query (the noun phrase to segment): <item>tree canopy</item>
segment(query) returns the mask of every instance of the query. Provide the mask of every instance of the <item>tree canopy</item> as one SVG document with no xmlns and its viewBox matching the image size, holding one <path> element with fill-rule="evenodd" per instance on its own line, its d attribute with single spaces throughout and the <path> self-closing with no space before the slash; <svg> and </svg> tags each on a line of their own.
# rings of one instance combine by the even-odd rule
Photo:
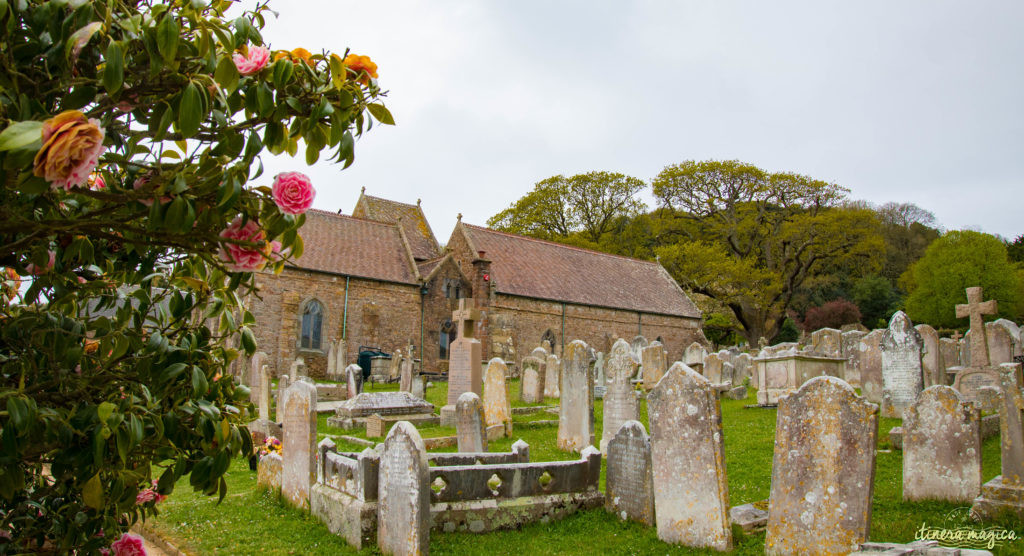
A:
<svg viewBox="0 0 1024 556">
<path fill-rule="evenodd" d="M 255 319 L 239 302 L 254 287 L 253 272 L 268 267 L 280 272 L 286 260 L 303 252 L 299 230 L 315 193 L 308 177 L 296 172 L 262 176 L 261 152 L 297 154 L 301 143 L 306 163 L 313 163 L 326 148 L 335 161 L 352 164 L 355 139 L 374 122 L 394 123 L 380 99 L 376 66 L 367 56 L 309 52 L 298 45 L 272 52 L 262 39 L 266 3 L 231 20 L 224 18 L 231 1 L 144 3 L 106 2 L 0 2 L 0 266 L 5 266 L 0 313 L 0 552 L 94 553 L 107 547 L 139 517 L 157 512 L 155 505 L 186 474 L 193 489 L 223 497 L 227 487 L 223 475 L 232 456 L 251 453 L 251 438 L 243 424 L 254 418 L 247 389 L 230 376 L 229 364 L 257 348 L 249 327 Z"/>
<path fill-rule="evenodd" d="M 985 299 L 995 299 L 998 304 L 999 315 L 1011 319 L 1018 318 L 1022 284 L 1020 272 L 1008 259 L 1006 246 L 997 238 L 988 234 L 967 230 L 959 230 L 946 233 L 927 248 L 923 257 L 913 265 L 904 277 L 903 283 L 909 292 L 906 302 L 906 313 L 915 322 L 925 322 L 937 327 L 964 328 L 967 322 L 955 317 L 955 305 L 966 303 L 965 288 L 982 286 Z"/>
</svg>

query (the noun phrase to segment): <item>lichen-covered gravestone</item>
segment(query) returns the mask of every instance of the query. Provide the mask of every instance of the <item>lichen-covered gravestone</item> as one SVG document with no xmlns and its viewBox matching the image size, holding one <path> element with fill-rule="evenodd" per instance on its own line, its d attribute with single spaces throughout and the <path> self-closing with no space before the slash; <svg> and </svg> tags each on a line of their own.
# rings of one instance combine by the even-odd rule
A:
<svg viewBox="0 0 1024 556">
<path fill-rule="evenodd" d="M 608 382 L 603 404 L 603 419 L 602 436 L 600 446 L 602 453 L 606 453 L 607 446 L 624 422 L 639 419 L 635 391 L 630 379 L 635 372 L 636 365 L 631 356 L 631 347 L 625 340 L 620 338 L 613 345 L 608 358 L 607 366 Z"/>
<path fill-rule="evenodd" d="M 971 515 L 986 520 L 994 519 L 1001 516 L 1024 520 L 1024 394 L 1021 389 L 1021 363 L 1005 363 L 1000 365 L 999 370 L 1002 394 L 1000 413 L 1001 447 L 1001 474 L 983 485 L 980 496 L 972 504 Z"/>
<path fill-rule="evenodd" d="M 283 402 L 282 479 L 281 483 L 282 495 L 287 502 L 299 508 L 308 508 L 310 489 L 316 477 L 315 463 L 317 426 L 317 391 L 314 385 L 304 381 L 295 381 L 283 393 Z"/>
<path fill-rule="evenodd" d="M 704 357 L 703 376 L 707 378 L 712 384 L 723 384 L 723 379 L 722 375 L 723 369 L 723 361 L 718 353 L 709 353 Z"/>
<path fill-rule="evenodd" d="M 407 421 L 400 421 L 394 425 L 384 441 L 379 470 L 377 520 L 378 524 L 377 541 L 382 554 L 401 555 L 427 555 L 429 551 L 430 509 L 429 468 L 424 443 L 415 427 Z"/>
<path fill-rule="evenodd" d="M 903 500 L 945 500 L 955 502 L 970 502 L 979 494 L 982 480 L 980 414 L 975 406 L 964 401 L 956 390 L 946 385 L 935 385 L 924 390 L 913 405 L 904 413 L 903 428 Z"/>
<path fill-rule="evenodd" d="M 642 382 L 644 390 L 651 390 L 661 378 L 667 367 L 666 354 L 662 345 L 659 341 L 654 341 L 649 345 L 641 349 L 641 359 L 643 378 Z"/>
<path fill-rule="evenodd" d="M 814 352 L 827 357 L 841 357 L 842 337 L 842 331 L 832 328 L 822 328 L 811 333 L 811 345 Z"/>
<path fill-rule="evenodd" d="M 607 446 L 607 460 L 605 508 L 623 520 L 635 520 L 650 526 L 655 526 L 655 505 L 653 487 L 651 445 L 650 440 L 642 424 L 634 419 L 623 423 Z"/>
<path fill-rule="evenodd" d="M 560 384 L 560 407 L 557 446 L 560 450 L 580 452 L 586 447 L 594 444 L 593 402 L 593 383 L 586 343 L 580 340 L 575 340 L 566 347 Z"/>
<path fill-rule="evenodd" d="M 546 355 L 545 370 L 544 397 L 560 398 L 560 386 L 561 362 L 558 356 L 553 354 Z"/>
<path fill-rule="evenodd" d="M 901 311 L 897 311 L 890 320 L 889 326 L 883 333 L 881 345 L 883 386 L 881 415 L 885 417 L 902 418 L 903 411 L 912 404 L 923 389 L 923 379 L 922 360 L 923 340 L 906 315 Z"/>
<path fill-rule="evenodd" d="M 259 351 L 254 354 L 250 360 L 249 371 L 249 377 L 247 383 L 250 388 L 250 401 L 254 403 L 259 403 L 262 385 L 260 381 L 260 374 L 267 359 L 267 353 Z"/>
<path fill-rule="evenodd" d="M 337 364 L 337 347 L 335 342 L 331 341 L 329 345 L 329 349 L 327 359 L 327 368 L 326 372 L 328 377 L 332 377 L 336 374 L 337 370 L 336 366 Z"/>
<path fill-rule="evenodd" d="M 457 401 L 455 406 L 457 446 L 459 452 L 487 452 L 487 438 L 485 428 L 485 417 L 482 403 L 478 395 L 472 392 L 464 392 Z"/>
<path fill-rule="evenodd" d="M 937 331 L 931 326 L 927 324 L 919 324 L 914 327 L 920 335 L 923 343 L 923 348 L 922 363 L 924 387 L 927 388 L 934 385 L 945 384 L 945 371 L 939 346 L 939 337 Z"/>
<path fill-rule="evenodd" d="M 769 555 L 844 555 L 857 549 L 869 536 L 878 418 L 878 406 L 857 395 L 851 386 L 836 377 L 819 376 L 809 380 L 797 391 L 780 399 L 777 417 L 765 552 Z"/>
<path fill-rule="evenodd" d="M 411 357 L 405 359 L 401 362 L 399 376 L 399 391 L 406 392 L 412 392 L 413 368 L 413 362 Z"/>
<path fill-rule="evenodd" d="M 544 377 L 543 378 L 544 361 L 531 355 L 523 358 L 521 365 L 522 370 L 521 389 L 521 400 L 525 403 L 539 403 L 543 402 Z"/>
<path fill-rule="evenodd" d="M 852 330 L 841 333 L 841 348 L 842 356 L 846 361 L 844 368 L 844 380 L 855 387 L 859 387 L 861 383 L 860 358 L 860 341 L 867 333 L 857 330 Z"/>
<path fill-rule="evenodd" d="M 351 364 L 346 369 L 346 391 L 348 399 L 352 399 L 362 392 L 362 377 L 363 379 L 362 368 L 357 364 Z"/>
<path fill-rule="evenodd" d="M 881 404 L 883 385 L 881 351 L 881 341 L 884 330 L 873 330 L 865 335 L 860 341 L 859 348 L 860 354 L 859 358 L 861 387 L 862 395 L 872 403 Z"/>
<path fill-rule="evenodd" d="M 720 402 L 716 391 L 707 379 L 677 361 L 648 396 L 648 408 L 651 431 L 653 478 L 655 489 L 655 510 L 658 538 L 666 542 L 726 551 L 733 547 L 728 511 L 728 493 L 725 467 Z"/>
<path fill-rule="evenodd" d="M 512 426 L 511 407 L 506 384 L 507 367 L 501 358 L 491 358 L 485 373 L 483 389 L 483 404 L 485 416 L 486 426 L 502 425 L 505 429 L 505 435 L 509 436 L 512 432 Z"/>
<path fill-rule="evenodd" d="M 704 359 L 707 354 L 707 349 L 701 344 L 697 342 L 694 342 L 686 348 L 683 362 L 688 366 L 699 372 L 703 369 Z"/>
</svg>

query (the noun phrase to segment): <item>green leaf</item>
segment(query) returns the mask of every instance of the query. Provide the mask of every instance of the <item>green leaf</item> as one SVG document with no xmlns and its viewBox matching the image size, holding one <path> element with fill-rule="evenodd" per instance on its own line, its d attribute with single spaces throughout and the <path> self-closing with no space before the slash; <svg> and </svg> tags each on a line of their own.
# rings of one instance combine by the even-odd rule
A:
<svg viewBox="0 0 1024 556">
<path fill-rule="evenodd" d="M 183 92 L 179 108 L 178 119 L 177 123 L 179 132 L 186 138 L 193 136 L 198 132 L 199 126 L 202 119 L 202 104 L 201 93 L 196 82 L 190 82 Z"/>
<path fill-rule="evenodd" d="M 126 336 L 120 336 L 117 340 L 116 344 L 110 356 L 106 358 L 109 361 L 115 361 L 123 356 L 128 350 L 130 346 L 130 339 Z"/>
<path fill-rule="evenodd" d="M 182 231 L 183 226 L 187 213 L 187 203 L 183 196 L 177 196 L 167 209 L 164 221 L 164 225 L 171 230 Z"/>
<path fill-rule="evenodd" d="M 83 502 L 89 507 L 97 510 L 103 508 L 103 490 L 100 478 L 100 474 L 96 473 L 92 478 L 87 481 L 83 487 L 82 492 Z"/>
<path fill-rule="evenodd" d="M 250 356 L 255 353 L 257 345 L 256 340 L 251 330 L 247 327 L 243 327 L 241 331 L 241 342 L 247 356 Z"/>
<path fill-rule="evenodd" d="M 387 108 L 381 104 L 373 103 L 367 105 L 367 108 L 373 117 L 383 124 L 390 125 L 395 125 L 395 122 L 391 114 Z"/>
<path fill-rule="evenodd" d="M 273 82 L 278 89 L 282 89 L 292 78 L 295 64 L 291 60 L 284 58 L 275 62 L 272 69 Z"/>
<path fill-rule="evenodd" d="M 339 91 L 343 87 L 346 77 L 346 69 L 340 56 L 332 53 L 329 58 L 329 65 L 332 83 Z"/>
<path fill-rule="evenodd" d="M 111 415 L 115 408 L 115 404 L 108 402 L 102 402 L 97 408 L 98 418 L 100 422 L 105 424 Z"/>
<path fill-rule="evenodd" d="M 200 397 L 206 394 L 208 390 L 208 382 L 204 372 L 198 366 L 192 366 L 192 387 L 195 396 Z"/>
<path fill-rule="evenodd" d="M 217 83 L 223 87 L 228 94 L 232 93 L 236 90 L 240 76 L 234 63 L 230 56 L 225 55 L 221 57 L 216 68 L 214 76 Z"/>
<path fill-rule="evenodd" d="M 28 408 L 22 399 L 17 397 L 10 397 L 7 401 L 7 410 L 12 423 L 17 430 L 24 430 L 28 424 Z"/>
<path fill-rule="evenodd" d="M 162 19 L 157 29 L 157 45 L 162 58 L 169 63 L 174 60 L 178 46 L 180 32 L 180 28 L 177 20 L 172 13 L 168 13 Z"/>
<path fill-rule="evenodd" d="M 95 98 L 97 91 L 94 87 L 84 86 L 77 86 L 67 95 L 61 100 L 61 106 L 63 110 L 70 110 L 79 109 L 91 103 Z"/>
<path fill-rule="evenodd" d="M 124 61 L 122 47 L 115 41 L 111 41 L 106 50 L 105 65 L 102 80 L 104 88 L 109 94 L 113 94 L 119 90 L 123 84 L 124 68 Z"/>
<path fill-rule="evenodd" d="M 42 130 L 43 122 L 30 120 L 12 123 L 0 133 L 0 152 L 26 147 L 36 142 L 41 144 Z"/>
</svg>

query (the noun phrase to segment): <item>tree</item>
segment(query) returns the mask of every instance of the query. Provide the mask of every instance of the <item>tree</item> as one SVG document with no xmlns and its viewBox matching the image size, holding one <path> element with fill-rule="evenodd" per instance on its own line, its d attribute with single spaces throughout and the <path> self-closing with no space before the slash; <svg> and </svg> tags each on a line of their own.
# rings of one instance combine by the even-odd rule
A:
<svg viewBox="0 0 1024 556">
<path fill-rule="evenodd" d="M 900 297 L 887 278 L 876 275 L 862 277 L 854 283 L 852 290 L 852 297 L 861 313 L 861 323 L 870 328 L 878 328 L 885 327 L 880 323 L 887 323 L 891 316 L 899 307 Z"/>
<path fill-rule="evenodd" d="M 251 453 L 251 436 L 243 424 L 253 417 L 247 391 L 226 371 L 231 362 L 257 348 L 249 327 L 254 318 L 239 302 L 254 286 L 253 273 L 268 265 L 279 273 L 288 257 L 298 257 L 304 248 L 299 232 L 314 193 L 307 177 L 295 172 L 264 179 L 259 157 L 264 150 L 296 154 L 301 140 L 309 164 L 326 148 L 344 165 L 352 164 L 354 140 L 373 122 L 393 123 L 376 82 L 376 65 L 364 55 L 311 54 L 304 49 L 270 52 L 261 39 L 266 3 L 229 21 L 224 18 L 230 2 L 125 3 L 113 2 L 0 2 L 0 266 L 5 266 L 0 318 L 0 552 L 94 553 L 105 547 L 139 517 L 156 513 L 155 502 L 187 474 L 192 488 L 224 497 L 227 486 L 223 476 L 232 456 Z M 29 276 L 27 286 L 15 286 L 18 276 Z"/>
<path fill-rule="evenodd" d="M 940 232 L 936 227 L 936 218 L 932 213 L 912 203 L 901 203 L 889 202 L 874 209 L 882 225 L 881 229 L 886 245 L 886 261 L 880 273 L 894 285 L 905 271 L 924 254 L 926 247 L 940 236 Z"/>
<path fill-rule="evenodd" d="M 840 206 L 847 191 L 840 186 L 793 173 L 772 173 L 738 161 L 688 161 L 664 168 L 653 181 L 654 196 L 681 222 L 663 240 L 668 244 L 656 249 L 662 263 L 683 286 L 725 303 L 741 324 L 751 346 L 762 336 L 772 338 L 778 332 L 799 289 L 821 278 L 830 268 L 843 267 L 860 274 L 878 268 L 884 247 L 875 215 L 867 209 Z"/>
<path fill-rule="evenodd" d="M 1007 251 L 1008 257 L 1012 262 L 1019 263 L 1024 263 L 1024 235 L 1019 235 L 1014 241 L 1007 244 Z"/>
<path fill-rule="evenodd" d="M 818 307 L 813 307 L 806 312 L 801 327 L 804 331 L 812 331 L 824 328 L 840 328 L 844 325 L 860 322 L 861 318 L 860 309 L 853 303 L 844 299 L 837 299 L 828 302 Z"/>
<path fill-rule="evenodd" d="M 645 208 L 644 204 L 633 196 L 646 186 L 642 180 L 617 173 L 603 172 L 591 172 L 566 178 L 560 174 L 537 183 L 532 191 L 488 220 L 487 225 L 495 229 L 551 240 L 566 241 L 576 236 L 587 246 L 595 246 L 605 234 L 611 231 L 619 219 L 640 214 Z"/>
<path fill-rule="evenodd" d="M 924 322 L 936 327 L 954 328 L 963 327 L 966 322 L 955 317 L 955 305 L 966 303 L 965 288 L 978 286 L 982 287 L 985 298 L 997 300 L 999 315 L 1016 320 L 1021 287 L 1018 271 L 1008 259 L 1005 245 L 994 236 L 970 230 L 950 231 L 929 246 L 923 257 L 908 270 L 904 284 L 908 286 L 909 294 L 906 300 L 907 315 L 916 322 Z"/>
</svg>

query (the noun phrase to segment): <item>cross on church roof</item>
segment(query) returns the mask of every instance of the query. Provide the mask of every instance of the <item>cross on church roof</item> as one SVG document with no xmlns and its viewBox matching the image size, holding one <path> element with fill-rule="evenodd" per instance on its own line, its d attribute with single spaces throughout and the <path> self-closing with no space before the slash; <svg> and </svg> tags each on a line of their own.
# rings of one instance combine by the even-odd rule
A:
<svg viewBox="0 0 1024 556">
<path fill-rule="evenodd" d="M 977 287 L 966 288 L 968 303 L 955 305 L 956 318 L 969 318 L 971 334 L 970 343 L 970 361 L 972 367 L 979 367 L 988 366 L 990 362 L 985 328 L 983 319 L 983 315 L 993 315 L 997 313 L 997 302 L 993 300 L 982 302 L 982 287 Z"/>
<path fill-rule="evenodd" d="M 476 307 L 475 300 L 471 298 L 460 298 L 458 301 L 458 309 L 453 312 L 453 321 L 458 322 L 458 337 L 469 338 L 473 338 L 475 331 L 475 322 L 480 319 L 480 312 Z"/>
</svg>

